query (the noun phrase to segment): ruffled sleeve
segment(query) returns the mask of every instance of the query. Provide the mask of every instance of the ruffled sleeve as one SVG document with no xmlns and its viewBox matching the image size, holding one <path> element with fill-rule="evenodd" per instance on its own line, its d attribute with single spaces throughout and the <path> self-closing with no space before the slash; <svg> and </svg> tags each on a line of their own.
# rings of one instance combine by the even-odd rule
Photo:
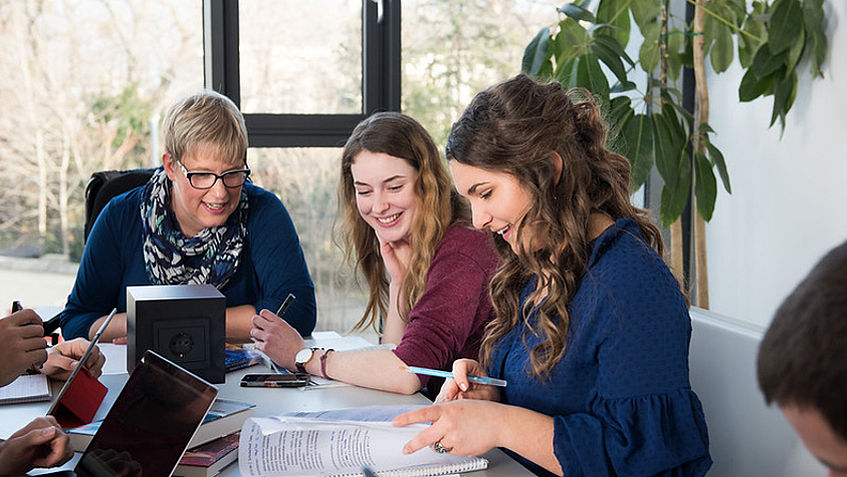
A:
<svg viewBox="0 0 847 477">
<path fill-rule="evenodd" d="M 689 384 L 688 352 L 691 327 L 686 304 L 677 283 L 659 256 L 649 250 L 637 236 L 634 223 L 619 223 L 619 230 L 600 240 L 594 263 L 583 281 L 583 291 L 572 303 L 575 359 L 596 362 L 596 381 L 585 397 L 585 406 L 573 413 L 556 413 L 554 432 L 554 448 L 566 476 L 702 476 L 711 465 L 706 425 L 701 404 Z"/>
<path fill-rule="evenodd" d="M 699 401 L 690 389 L 681 389 L 669 393 L 617 399 L 596 398 L 591 404 L 591 414 L 573 414 L 554 417 L 554 452 L 566 476 L 613 476 L 618 475 L 683 476 L 704 475 L 711 463 L 708 455 L 708 440 L 702 408 Z"/>
</svg>

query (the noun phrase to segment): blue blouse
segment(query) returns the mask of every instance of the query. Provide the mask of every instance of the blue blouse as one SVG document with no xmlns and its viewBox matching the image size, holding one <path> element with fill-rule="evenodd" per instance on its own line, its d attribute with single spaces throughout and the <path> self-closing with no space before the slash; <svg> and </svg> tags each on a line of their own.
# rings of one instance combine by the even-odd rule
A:
<svg viewBox="0 0 847 477">
<path fill-rule="evenodd" d="M 490 375 L 506 379 L 509 384 L 501 393 L 502 402 L 533 410 L 554 417 L 553 449 L 566 477 L 593 476 L 703 476 L 711 465 L 706 426 L 701 404 L 689 384 L 688 349 L 691 329 L 687 306 L 676 281 L 661 258 L 644 242 L 637 224 L 631 219 L 620 219 L 596 240 L 585 272 L 569 307 L 570 323 L 565 354 L 545 381 L 530 375 L 529 351 L 521 340 L 528 327 L 523 322 L 497 342 L 488 371 Z M 530 461 L 515 456 L 538 475 L 553 475 Z M 520 299 L 522 305 L 536 285 L 536 276 L 525 286 Z M 525 339 L 530 349 L 543 340 L 529 331 Z"/>
<path fill-rule="evenodd" d="M 258 311 L 264 308 L 276 310 L 290 291 L 297 297 L 286 313 L 286 320 L 303 335 L 311 334 L 316 322 L 316 304 L 313 285 L 294 226 L 288 213 L 279 199 L 268 191 L 248 183 L 244 187 L 249 203 L 246 239 L 239 267 L 228 283 L 219 291 L 226 296 L 226 307 L 250 304 Z M 146 271 L 142 247 L 143 236 L 140 209 L 142 186 L 113 198 L 97 217 L 85 247 L 74 286 L 60 320 L 64 338 L 87 337 L 92 323 L 115 307 L 121 312 L 126 312 L 126 286 L 151 285 Z"/>
</svg>

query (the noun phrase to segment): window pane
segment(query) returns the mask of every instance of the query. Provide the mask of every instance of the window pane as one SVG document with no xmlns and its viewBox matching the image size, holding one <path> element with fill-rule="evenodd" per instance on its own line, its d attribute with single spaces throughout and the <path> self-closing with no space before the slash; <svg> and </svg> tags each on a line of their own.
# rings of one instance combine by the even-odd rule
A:
<svg viewBox="0 0 847 477">
<path fill-rule="evenodd" d="M 361 82 L 362 70 L 362 24 L 361 0 L 323 0 L 318 2 L 297 0 L 240 0 L 239 5 L 239 45 L 241 108 L 243 113 L 312 114 L 357 114 L 362 112 Z"/>
<path fill-rule="evenodd" d="M 38 2 L 5 1 L 0 4 L 0 103 L 3 109 L 0 119 L 0 250 L 19 255 L 38 256 L 53 252 L 77 260 L 82 250 L 85 184 L 93 171 L 148 166 L 158 157 L 152 137 L 157 137 L 161 113 L 172 100 L 203 87 L 202 1 L 198 0 L 174 2 L 170 0 L 103 0 L 97 1 L 47 0 Z M 43 290 L 37 281 L 24 284 L 38 293 L 38 301 L 26 301 L 24 305 L 63 304 L 71 287 L 46 285 L 65 281 L 46 277 Z M 29 268 L 47 272 L 56 269 L 44 258 Z M 28 266 L 0 264 L 0 268 L 24 267 Z M 20 274 L 21 280 L 29 280 L 30 274 Z"/>
<path fill-rule="evenodd" d="M 557 22 L 556 3 L 549 0 L 403 0 L 402 5 L 402 107 L 404 112 L 414 117 L 428 129 L 439 145 L 443 145 L 452 122 L 456 120 L 475 93 L 501 80 L 520 72 L 521 60 L 525 47 L 541 28 Z"/>
<path fill-rule="evenodd" d="M 254 183 L 277 194 L 285 205 L 294 222 L 316 290 L 318 310 L 317 330 L 347 331 L 361 318 L 366 302 L 365 294 L 357 285 L 352 275 L 352 269 L 343 259 L 343 250 L 334 241 L 333 225 L 337 207 L 336 192 L 340 168 L 341 149 L 327 148 L 309 148 L 263 149 L 251 148 L 248 152 L 248 163 L 252 171 L 251 177 Z"/>
</svg>

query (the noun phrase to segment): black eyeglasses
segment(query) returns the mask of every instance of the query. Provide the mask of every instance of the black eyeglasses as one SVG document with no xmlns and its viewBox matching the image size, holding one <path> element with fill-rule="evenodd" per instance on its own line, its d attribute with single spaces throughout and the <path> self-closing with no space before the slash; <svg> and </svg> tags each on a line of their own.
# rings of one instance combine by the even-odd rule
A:
<svg viewBox="0 0 847 477">
<path fill-rule="evenodd" d="M 236 188 L 242 186 L 247 180 L 251 172 L 248 168 L 229 171 L 220 175 L 210 172 L 189 172 L 179 160 L 174 158 L 175 161 L 180 167 L 192 187 L 196 189 L 205 190 L 212 188 L 219 178 L 223 183 L 226 188 Z"/>
</svg>

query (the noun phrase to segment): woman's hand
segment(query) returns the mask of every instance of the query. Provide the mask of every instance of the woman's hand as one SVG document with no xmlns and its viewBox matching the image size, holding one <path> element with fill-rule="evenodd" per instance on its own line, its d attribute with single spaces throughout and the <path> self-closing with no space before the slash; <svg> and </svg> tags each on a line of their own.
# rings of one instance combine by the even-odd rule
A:
<svg viewBox="0 0 847 477">
<path fill-rule="evenodd" d="M 404 240 L 393 242 L 385 242 L 382 238 L 377 235 L 380 245 L 381 256 L 391 279 L 392 283 L 399 284 L 405 275 L 411 256 L 411 247 L 409 243 Z"/>
<path fill-rule="evenodd" d="M 436 403 L 446 402 L 463 399 L 470 399 L 494 401 L 500 401 L 500 390 L 495 386 L 479 384 L 470 382 L 466 377 L 470 375 L 479 376 L 488 376 L 485 370 L 476 360 L 466 359 L 454 360 L 452 371 L 455 379 L 446 379 L 436 399 Z"/>
<path fill-rule="evenodd" d="M 431 446 L 437 442 L 451 454 L 469 456 L 482 454 L 500 445 L 500 425 L 503 421 L 497 417 L 503 412 L 501 404 L 488 401 L 462 400 L 453 402 L 439 404 L 422 408 L 396 416 L 391 423 L 395 426 L 402 427 L 410 424 L 432 422 L 431 426 L 420 432 L 403 447 L 404 454 L 412 453 L 424 447 Z"/>
<path fill-rule="evenodd" d="M 307 347 L 299 333 L 284 320 L 280 318 L 267 309 L 263 309 L 258 315 L 254 315 L 252 321 L 253 326 L 249 334 L 255 344 L 256 348 L 263 352 L 276 363 L 292 371 L 296 370 L 295 356 L 298 351 Z"/>
<path fill-rule="evenodd" d="M 54 346 L 49 350 L 47 359 L 42 368 L 42 372 L 52 378 L 63 380 L 67 379 L 73 370 L 78 364 L 78 360 L 82 357 L 88 347 L 90 342 L 81 337 L 60 343 Z M 86 371 L 93 377 L 98 378 L 102 373 L 102 368 L 105 362 L 105 357 L 101 352 L 99 347 L 95 346 L 84 364 Z"/>
<path fill-rule="evenodd" d="M 0 444 L 0 475 L 16 475 L 23 474 L 36 467 L 43 468 L 60 465 L 68 461 L 73 455 L 68 436 L 62 432 L 55 419 L 51 415 L 35 419 L 22 429 L 12 434 L 10 438 Z"/>
<path fill-rule="evenodd" d="M 43 337 L 43 327 L 41 318 L 31 309 L 25 309 L 0 319 L 0 360 L 0 386 L 5 386 L 13 381 L 30 367 L 39 366 L 47 359 L 46 342 Z"/>
</svg>

